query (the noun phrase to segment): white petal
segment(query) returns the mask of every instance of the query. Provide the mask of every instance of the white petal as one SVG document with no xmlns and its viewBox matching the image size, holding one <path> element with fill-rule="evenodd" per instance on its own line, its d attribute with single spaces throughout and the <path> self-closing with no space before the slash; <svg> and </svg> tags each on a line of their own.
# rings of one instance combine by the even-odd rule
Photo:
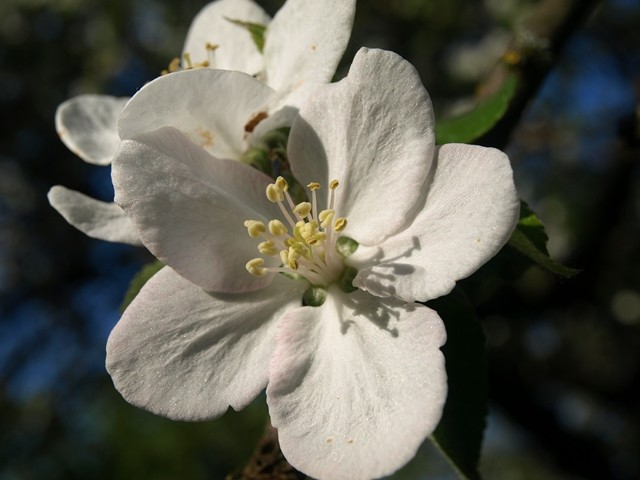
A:
<svg viewBox="0 0 640 480">
<path fill-rule="evenodd" d="M 448 144 L 439 148 L 433 178 L 423 208 L 409 228 L 381 244 L 375 251 L 359 248 L 349 261 L 360 270 L 353 284 L 380 296 L 392 295 L 408 301 L 433 299 L 451 291 L 457 280 L 467 277 L 497 253 L 508 240 L 517 222 L 519 211 L 519 202 L 508 157 L 499 150 L 470 145 Z M 368 258 L 373 252 L 378 258 Z M 375 263 L 367 269 L 361 267 Z"/>
<path fill-rule="evenodd" d="M 275 92 L 263 83 L 244 73 L 209 69 L 198 69 L 172 73 L 158 78 L 148 84 L 135 95 L 122 113 L 119 123 L 119 131 L 121 139 L 131 139 L 142 133 L 153 131 L 164 126 L 171 126 L 176 128 L 210 153 L 220 158 L 238 159 L 246 147 L 245 141 L 249 134 L 247 125 L 259 113 L 266 110 L 271 102 Z"/>
<path fill-rule="evenodd" d="M 137 137 L 139 141 L 125 140 L 114 161 L 112 174 L 116 195 L 116 202 L 127 212 L 143 243 L 154 255 L 186 278 L 208 291 L 227 292 L 250 291 L 265 287 L 271 280 L 272 275 L 258 278 L 251 275 L 245 269 L 246 262 L 258 256 L 257 239 L 249 237 L 244 221 L 248 219 L 265 221 L 278 215 L 279 210 L 265 198 L 265 187 L 273 180 L 257 170 L 234 160 L 219 160 L 192 143 L 178 131 L 169 126 Z"/>
<path fill-rule="evenodd" d="M 366 245 L 376 244 L 406 226 L 414 216 L 432 161 L 434 149 L 433 113 L 430 99 L 413 66 L 396 54 L 380 50 L 361 49 L 355 57 L 347 78 L 338 83 L 319 87 L 309 100 L 300 107 L 299 115 L 292 126 L 288 149 L 293 173 L 304 185 L 315 180 L 324 185 L 333 179 L 339 180 L 341 185 L 337 191 L 336 211 L 338 215 L 347 217 L 349 222 L 345 234 Z"/>
<path fill-rule="evenodd" d="M 51 206 L 61 214 L 67 222 L 90 237 L 103 240 L 129 244 L 138 246 L 142 245 L 137 233 L 126 214 L 118 205 L 97 200 L 81 193 L 59 185 L 51 188 L 48 193 L 48 199 Z"/>
<path fill-rule="evenodd" d="M 230 406 L 237 410 L 247 406 L 266 385 L 268 359 L 274 348 L 275 325 L 284 311 L 299 304 L 304 284 L 279 276 L 269 288 L 249 294 L 235 295 L 209 294 L 181 277 L 167 266 L 150 279 L 127 309 L 108 339 L 106 366 L 116 387 L 127 401 L 154 413 L 178 420 L 202 420 L 220 416 Z"/>
<path fill-rule="evenodd" d="M 301 82 L 312 81 L 321 83 L 330 82 L 347 45 L 351 32 L 356 4 L 356 0 L 288 0 L 274 17 L 266 32 L 264 50 L 268 84 L 277 90 L 286 90 L 297 87 Z"/>
<path fill-rule="evenodd" d="M 56 129 L 62 141 L 69 149 L 88 163 L 100 165 L 109 165 L 117 150 L 120 140 L 117 129 L 117 119 L 129 99 L 100 95 L 81 95 L 63 102 L 57 109 L 55 119 Z"/>
<path fill-rule="evenodd" d="M 278 430 L 281 449 L 287 459 L 294 467 L 315 478 L 336 480 L 377 478 L 392 473 L 411 459 L 427 435 L 433 431 L 440 419 L 447 392 L 444 358 L 439 348 L 445 341 L 446 335 L 442 321 L 435 312 L 421 305 L 403 303 L 392 300 L 381 302 L 376 298 L 360 291 L 345 296 L 336 288 L 321 307 L 305 307 L 288 312 L 278 326 L 277 347 L 271 360 L 267 396 L 272 423 Z"/>
<path fill-rule="evenodd" d="M 264 59 L 252 39 L 250 34 L 246 29 L 231 22 L 226 19 L 237 20 L 265 25 L 270 22 L 270 18 L 259 5 L 250 0 L 217 0 L 206 5 L 193 20 L 188 33 L 183 51 L 189 54 L 194 63 L 198 63 L 208 60 L 212 68 L 241 71 L 252 75 L 261 72 L 264 68 Z M 208 52 L 205 47 L 207 43 L 219 46 L 214 52 Z"/>
</svg>

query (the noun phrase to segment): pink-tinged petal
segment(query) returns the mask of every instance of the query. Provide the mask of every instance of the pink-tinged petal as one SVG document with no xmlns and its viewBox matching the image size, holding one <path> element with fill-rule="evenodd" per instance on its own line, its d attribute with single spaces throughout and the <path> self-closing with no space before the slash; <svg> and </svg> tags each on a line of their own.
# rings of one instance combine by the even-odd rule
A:
<svg viewBox="0 0 640 480">
<path fill-rule="evenodd" d="M 316 180 L 325 186 L 333 179 L 338 179 L 341 185 L 337 191 L 336 211 L 338 215 L 347 217 L 349 222 L 345 234 L 366 245 L 375 245 L 408 225 L 416 212 L 432 162 L 434 149 L 433 112 L 429 97 L 412 65 L 394 53 L 380 50 L 361 49 L 356 56 L 346 79 L 334 84 L 319 87 L 301 107 L 290 133 L 288 151 L 293 172 L 303 185 Z"/>
<path fill-rule="evenodd" d="M 209 61 L 211 68 L 240 71 L 253 75 L 261 72 L 264 68 L 264 60 L 246 28 L 233 23 L 228 19 L 265 25 L 270 22 L 270 18 L 259 5 L 250 0 L 217 0 L 206 5 L 198 14 L 193 21 L 188 32 L 183 52 L 188 53 L 194 63 Z M 208 51 L 206 47 L 207 43 L 219 46 L 212 52 Z"/>
<path fill-rule="evenodd" d="M 67 222 L 90 237 L 103 240 L 140 246 L 142 245 L 137 233 L 124 211 L 114 203 L 103 202 L 62 186 L 53 186 L 48 193 L 48 200 L 52 207 L 60 213 Z"/>
<path fill-rule="evenodd" d="M 188 136 L 190 140 L 218 158 L 239 159 L 246 148 L 246 141 L 250 132 L 258 123 L 262 112 L 266 111 L 276 93 L 263 83 L 248 75 L 240 72 L 206 69 L 196 69 L 177 72 L 160 77 L 143 87 L 131 100 L 121 115 L 119 122 L 119 131 L 121 139 L 133 139 L 140 134 L 168 126 L 176 128 Z"/>
<path fill-rule="evenodd" d="M 278 209 L 266 199 L 265 188 L 273 180 L 257 170 L 234 160 L 219 160 L 191 142 L 180 132 L 170 127 L 165 127 L 154 132 L 138 136 L 138 141 L 124 140 L 121 149 L 114 160 L 112 175 L 116 196 L 115 200 L 127 213 L 145 246 L 158 258 L 189 280 L 208 291 L 227 292 L 245 292 L 262 288 L 271 282 L 272 274 L 259 278 L 251 275 L 245 269 L 246 262 L 258 256 L 257 239 L 249 237 L 244 220 L 266 221 L 278 215 Z"/>
<path fill-rule="evenodd" d="M 287 312 L 278 325 L 277 346 L 270 363 L 267 397 L 272 423 L 278 430 L 280 446 L 286 458 L 295 468 L 317 479 L 350 480 L 377 478 L 392 473 L 411 459 L 423 441 L 437 427 L 446 397 L 447 385 L 444 358 L 440 349 L 446 338 L 443 323 L 435 311 L 421 305 L 407 304 L 391 299 L 380 300 L 360 290 L 346 296 L 335 287 L 321 307 L 305 307 Z"/>
<path fill-rule="evenodd" d="M 330 82 L 349 41 L 355 12 L 356 0 L 288 0 L 277 13 L 266 31 L 264 52 L 267 77 L 267 83 L 275 89 L 284 91 L 294 88 L 307 81 L 323 83 Z"/>
<path fill-rule="evenodd" d="M 373 249 L 359 248 L 349 260 L 359 271 L 353 284 L 378 296 L 395 296 L 406 301 L 424 301 L 444 295 L 453 289 L 457 281 L 470 275 L 497 253 L 508 240 L 517 222 L 519 214 L 519 202 L 508 157 L 499 150 L 471 145 L 450 144 L 439 147 L 432 181 L 423 207 L 410 227 Z"/>
<path fill-rule="evenodd" d="M 304 284 L 279 276 L 267 289 L 249 294 L 210 294 L 184 279 L 166 266 L 150 279 L 126 310 L 108 339 L 106 366 L 116 387 L 128 402 L 157 414 L 178 420 L 201 420 L 219 417 L 230 407 L 239 410 L 249 404 L 266 385 L 268 360 L 274 348 L 277 321 L 286 310 L 300 304 Z"/>
<path fill-rule="evenodd" d="M 129 98 L 121 98 L 102 95 L 81 95 L 63 102 L 57 109 L 55 119 L 56 129 L 63 143 L 73 152 L 88 163 L 99 165 L 109 165 L 117 150 L 120 140 L 117 129 L 117 120 Z"/>
</svg>

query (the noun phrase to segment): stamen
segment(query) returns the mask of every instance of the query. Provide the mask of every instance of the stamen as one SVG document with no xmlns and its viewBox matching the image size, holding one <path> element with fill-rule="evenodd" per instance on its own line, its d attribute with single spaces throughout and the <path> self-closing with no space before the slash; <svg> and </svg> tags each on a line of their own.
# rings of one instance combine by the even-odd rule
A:
<svg viewBox="0 0 640 480">
<path fill-rule="evenodd" d="M 187 52 L 186 51 L 183 55 L 184 62 L 186 65 L 186 69 L 184 66 L 183 68 L 184 70 L 193 68 L 193 64 L 192 63 L 190 54 Z"/>
<path fill-rule="evenodd" d="M 333 208 L 335 192 L 339 185 L 338 180 L 332 180 L 329 185 L 329 207 L 318 214 L 316 192 L 322 186 L 315 181 L 308 185 L 311 195 L 311 201 L 294 204 L 288 192 L 289 185 L 284 177 L 278 177 L 275 182 L 267 186 L 265 192 L 268 200 L 273 203 L 277 203 L 283 216 L 289 224 L 290 229 L 279 219 L 271 219 L 266 226 L 262 221 L 250 220 L 245 221 L 249 235 L 254 238 L 262 236 L 263 240 L 258 245 L 258 251 L 263 255 L 278 258 L 283 266 L 275 268 L 264 268 L 264 260 L 257 258 L 247 263 L 247 269 L 252 275 L 261 276 L 269 272 L 294 272 L 308 280 L 312 285 L 325 286 L 339 281 L 345 269 L 343 257 L 336 253 L 336 240 L 338 236 L 333 234 L 344 230 L 347 225 L 347 219 L 343 217 L 336 217 L 336 212 Z"/>
<path fill-rule="evenodd" d="M 328 210 L 328 209 L 320 212 L 318 219 L 320 220 L 322 228 L 327 228 L 330 226 L 333 219 L 335 215 L 335 211 L 333 210 Z"/>
<path fill-rule="evenodd" d="M 260 258 L 255 258 L 246 263 L 246 268 L 251 275 L 258 276 L 258 277 L 266 275 L 269 269 L 262 267 L 264 264 L 264 259 Z"/>
<path fill-rule="evenodd" d="M 276 247 L 273 241 L 269 240 L 262 242 L 258 245 L 258 249 L 261 254 L 271 256 L 278 255 L 279 251 Z"/>
<path fill-rule="evenodd" d="M 256 238 L 262 234 L 266 232 L 266 228 L 263 222 L 259 221 L 251 220 L 247 220 L 244 222 L 244 226 L 247 227 L 249 236 L 253 238 Z"/>
<path fill-rule="evenodd" d="M 288 230 L 286 227 L 280 220 L 275 219 L 268 222 L 269 230 L 271 234 L 277 237 L 281 236 L 286 235 L 288 234 Z"/>
<path fill-rule="evenodd" d="M 288 182 L 282 176 L 278 176 L 280 177 L 277 177 L 275 184 L 284 192 L 288 191 L 289 187 Z"/>
<path fill-rule="evenodd" d="M 312 208 L 312 204 L 308 202 L 301 202 L 293 208 L 294 214 L 295 212 L 298 217 L 303 218 L 307 217 L 311 212 Z"/>
<path fill-rule="evenodd" d="M 347 219 L 343 217 L 339 217 L 334 223 L 334 229 L 336 232 L 340 232 L 344 230 L 346 228 L 347 224 Z"/>
<path fill-rule="evenodd" d="M 275 184 L 269 184 L 266 189 L 266 195 L 269 201 L 276 203 L 284 201 L 284 194 L 282 189 Z"/>
</svg>

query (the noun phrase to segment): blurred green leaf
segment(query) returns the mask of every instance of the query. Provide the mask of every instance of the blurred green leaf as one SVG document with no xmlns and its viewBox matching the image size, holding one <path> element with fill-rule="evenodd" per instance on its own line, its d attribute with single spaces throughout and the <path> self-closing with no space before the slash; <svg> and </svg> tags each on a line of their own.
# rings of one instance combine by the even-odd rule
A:
<svg viewBox="0 0 640 480">
<path fill-rule="evenodd" d="M 487 402 L 487 389 L 485 343 L 483 331 L 472 309 L 461 293 L 455 291 L 449 295 L 430 302 L 428 306 L 436 310 L 445 323 L 447 334 L 447 342 L 442 348 L 445 356 L 448 379 L 448 394 L 441 421 L 431 438 L 432 441 L 454 468 L 460 478 L 471 480 L 479 480 L 478 465 L 488 409 Z"/>
<path fill-rule="evenodd" d="M 266 30 L 266 26 L 261 24 L 233 19 L 225 17 L 228 21 L 236 25 L 240 26 L 244 28 L 250 33 L 253 40 L 260 53 L 262 53 L 264 48 L 264 35 Z"/>
<path fill-rule="evenodd" d="M 550 272 L 560 276 L 569 277 L 576 275 L 580 270 L 567 267 L 555 261 L 549 257 L 548 251 L 546 246 L 548 239 L 544 226 L 540 220 L 524 201 L 521 201 L 520 219 L 514 232 L 509 240 L 508 244 L 532 260 L 541 267 Z"/>
<path fill-rule="evenodd" d="M 120 311 L 123 312 L 133 300 L 147 281 L 165 265 L 158 260 L 155 261 L 144 266 L 132 279 L 120 307 Z"/>
<path fill-rule="evenodd" d="M 472 110 L 459 116 L 438 121 L 435 128 L 437 144 L 454 143 L 468 143 L 472 142 L 490 130 L 502 117 L 505 113 L 517 87 L 517 78 L 514 73 L 507 77 L 502 85 L 492 96 L 480 103 Z"/>
</svg>

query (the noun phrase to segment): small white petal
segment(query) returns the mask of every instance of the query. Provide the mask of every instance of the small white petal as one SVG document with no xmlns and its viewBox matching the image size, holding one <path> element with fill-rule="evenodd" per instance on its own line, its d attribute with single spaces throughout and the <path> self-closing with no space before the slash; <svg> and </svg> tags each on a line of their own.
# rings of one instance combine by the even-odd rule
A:
<svg viewBox="0 0 640 480">
<path fill-rule="evenodd" d="M 212 68 L 245 72 L 251 75 L 261 72 L 264 68 L 264 60 L 246 28 L 233 23 L 226 19 L 269 25 L 270 18 L 259 5 L 250 0 L 217 0 L 206 5 L 193 20 L 188 33 L 183 51 L 189 54 L 194 64 L 209 60 Z M 207 42 L 219 46 L 214 52 L 208 52 L 206 48 Z"/>
<path fill-rule="evenodd" d="M 246 261 L 258 256 L 256 240 L 248 235 L 244 220 L 266 221 L 279 215 L 278 207 L 266 200 L 265 188 L 273 180 L 257 170 L 234 160 L 221 160 L 211 156 L 206 151 L 190 142 L 182 133 L 172 127 L 165 127 L 154 132 L 137 136 L 138 141 L 125 140 L 113 163 L 112 177 L 116 194 L 115 201 L 127 212 L 143 243 L 155 256 L 186 278 L 208 291 L 227 292 L 251 291 L 265 287 L 272 280 L 272 274 L 259 278 L 249 274 L 245 268 Z"/>
<path fill-rule="evenodd" d="M 129 99 L 113 97 L 104 95 L 81 95 L 63 102 L 57 109 L 55 119 L 56 129 L 61 139 L 70 150 L 87 162 L 98 165 L 109 165 L 117 150 L 120 140 L 117 129 L 117 119 Z"/>
<path fill-rule="evenodd" d="M 50 205 L 59 212 L 67 222 L 90 237 L 103 240 L 141 246 L 141 242 L 136 231 L 123 210 L 114 203 L 102 202 L 76 191 L 58 185 L 51 188 L 47 195 Z"/>
<path fill-rule="evenodd" d="M 422 208 L 410 227 L 379 245 L 374 249 L 360 248 L 348 259 L 359 271 L 353 284 L 378 296 L 396 296 L 406 301 L 424 301 L 444 295 L 453 289 L 457 281 L 470 275 L 497 253 L 508 240 L 518 220 L 519 202 L 508 157 L 499 150 L 471 145 L 447 144 L 438 149 L 433 179 Z"/>
<path fill-rule="evenodd" d="M 188 136 L 190 140 L 218 158 L 239 159 L 246 147 L 246 140 L 249 134 L 250 124 L 261 112 L 265 113 L 274 96 L 275 92 L 263 83 L 248 75 L 240 72 L 206 69 L 197 69 L 172 73 L 160 77 L 146 85 L 133 97 L 121 115 L 119 122 L 119 134 L 122 139 L 134 139 L 138 135 L 167 126 L 176 128 Z"/>
<path fill-rule="evenodd" d="M 415 215 L 431 165 L 435 148 L 433 111 L 429 97 L 412 65 L 394 53 L 380 50 L 361 49 L 355 57 L 347 78 L 337 83 L 319 87 L 300 108 L 299 114 L 292 127 L 288 146 L 289 158 L 294 175 L 304 185 L 315 180 L 326 186 L 333 178 L 340 181 L 335 209 L 349 221 L 345 234 L 365 245 L 374 245 L 405 227 Z"/>
<path fill-rule="evenodd" d="M 154 413 L 178 420 L 201 420 L 219 417 L 230 407 L 239 410 L 249 404 L 267 384 L 268 359 L 274 349 L 275 324 L 285 310 L 300 304 L 304 283 L 278 276 L 269 288 L 249 294 L 233 295 L 209 294 L 181 277 L 167 266 L 150 279 L 129 306 L 108 339 L 106 366 L 116 387 L 127 401 Z"/>
<path fill-rule="evenodd" d="M 288 0 L 277 13 L 267 30 L 265 38 L 265 59 L 268 84 L 277 90 L 285 91 L 294 88 L 307 81 L 322 83 L 330 82 L 348 43 L 354 18 L 356 0 Z"/>
<path fill-rule="evenodd" d="M 423 441 L 435 428 L 441 416 L 447 392 L 444 358 L 440 349 L 446 338 L 443 323 L 435 312 L 421 305 L 407 304 L 390 299 L 384 302 L 361 291 L 346 295 L 334 288 L 321 307 L 305 307 L 288 312 L 279 323 L 276 350 L 271 360 L 267 396 L 272 424 L 277 428 L 282 452 L 294 467 L 315 478 L 337 480 L 352 480 L 376 478 L 392 473 L 411 459 Z"/>
</svg>

